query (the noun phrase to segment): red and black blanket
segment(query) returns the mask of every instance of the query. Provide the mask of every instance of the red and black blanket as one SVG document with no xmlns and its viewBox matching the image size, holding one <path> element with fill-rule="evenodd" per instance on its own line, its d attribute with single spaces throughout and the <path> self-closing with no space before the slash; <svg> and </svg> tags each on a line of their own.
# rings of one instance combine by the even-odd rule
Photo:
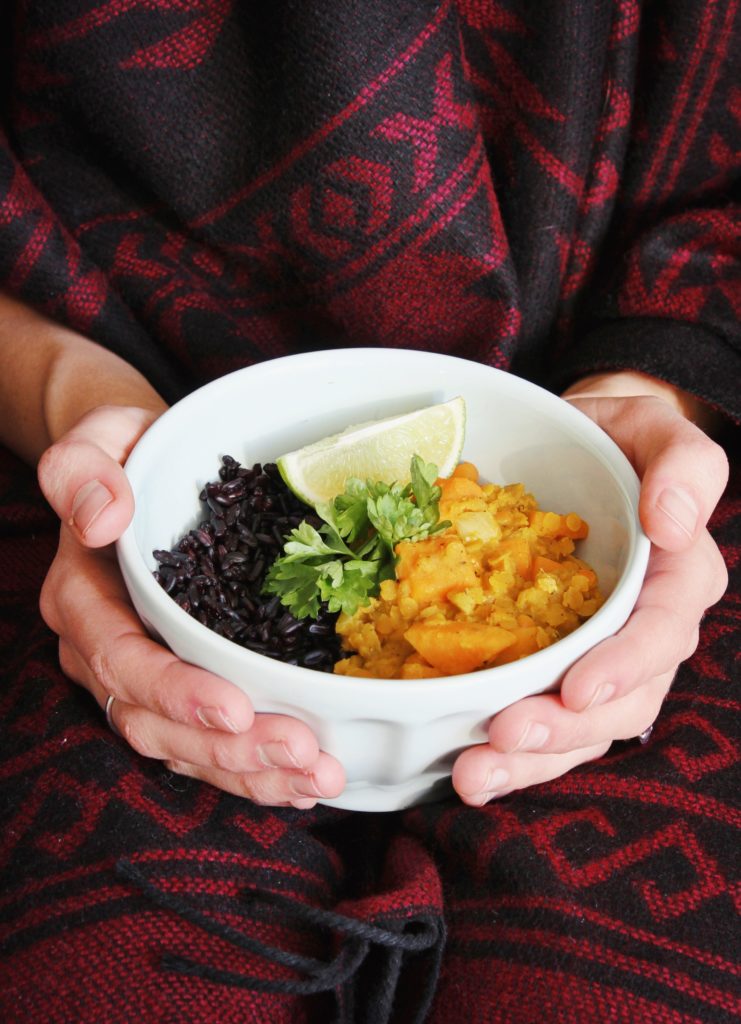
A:
<svg viewBox="0 0 741 1024">
<path fill-rule="evenodd" d="M 729 591 L 703 622 L 699 649 L 678 673 L 648 746 L 616 744 L 604 758 L 551 782 L 472 810 L 453 798 L 394 814 L 359 814 L 320 806 L 309 813 L 254 806 L 141 759 L 107 729 L 100 708 L 57 667 L 56 641 L 38 613 L 38 592 L 54 553 L 57 528 L 28 467 L 0 452 L 0 1017 L 10 1022 L 341 1022 L 345 1024 L 578 1021 L 732 1022 L 739 1014 L 739 630 L 741 491 L 738 469 L 739 373 L 739 220 L 731 190 L 739 143 L 738 2 L 508 0 L 240 3 L 236 0 L 17 0 L 0 10 L 0 286 L 124 356 L 171 399 L 228 370 L 288 352 L 353 344 L 435 349 L 481 360 L 557 390 L 584 373 L 626 367 L 658 375 L 698 395 L 726 415 L 734 475 L 711 525 L 732 574 Z"/>
</svg>

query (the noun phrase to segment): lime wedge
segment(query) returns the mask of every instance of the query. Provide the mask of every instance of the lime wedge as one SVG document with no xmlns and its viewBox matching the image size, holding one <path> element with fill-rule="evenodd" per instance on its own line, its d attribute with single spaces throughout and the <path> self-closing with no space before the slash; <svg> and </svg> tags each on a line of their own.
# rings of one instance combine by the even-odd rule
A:
<svg viewBox="0 0 741 1024">
<path fill-rule="evenodd" d="M 276 461 L 284 481 L 300 499 L 312 505 L 330 500 L 343 492 L 347 479 L 351 477 L 389 482 L 408 482 L 412 456 L 418 454 L 424 461 L 436 464 L 440 476 L 449 476 L 459 461 L 464 439 L 466 417 L 465 402 L 461 396 L 449 401 L 401 415 L 350 426 L 344 431 L 284 455 Z"/>
</svg>

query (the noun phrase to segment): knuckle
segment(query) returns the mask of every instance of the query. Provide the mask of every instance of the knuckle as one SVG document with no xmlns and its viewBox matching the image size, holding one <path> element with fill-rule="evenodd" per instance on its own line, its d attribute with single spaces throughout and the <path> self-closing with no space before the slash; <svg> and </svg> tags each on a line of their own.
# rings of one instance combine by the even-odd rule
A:
<svg viewBox="0 0 741 1024">
<path fill-rule="evenodd" d="M 639 713 L 639 723 L 640 727 L 633 731 L 633 735 L 637 735 L 655 722 L 659 716 L 664 702 L 674 679 L 675 673 L 671 671 L 658 676 L 648 684 L 641 698 Z"/>
<path fill-rule="evenodd" d="M 50 490 L 55 471 L 55 463 L 57 462 L 59 441 L 45 450 L 40 457 L 37 466 L 37 476 L 42 492 L 48 497 Z"/>
<path fill-rule="evenodd" d="M 119 696 L 116 676 L 110 659 L 103 651 L 96 651 L 90 656 L 89 665 L 92 673 L 98 685 L 108 693 L 115 696 Z"/>
<path fill-rule="evenodd" d="M 712 583 L 709 592 L 709 602 L 708 607 L 720 601 L 727 589 L 729 581 L 729 574 L 727 566 L 723 556 L 717 546 L 713 543 L 713 549 L 712 558 L 714 563 L 712 574 Z"/>
<path fill-rule="evenodd" d="M 688 660 L 695 652 L 699 643 L 700 630 L 698 625 L 689 631 L 686 643 L 685 650 L 682 660 Z"/>
<path fill-rule="evenodd" d="M 150 756 L 147 738 L 138 726 L 131 719 L 126 713 L 117 708 L 118 716 L 117 726 L 126 742 L 131 746 L 133 750 L 143 756 Z"/>
<path fill-rule="evenodd" d="M 725 486 L 729 476 L 729 460 L 727 454 L 721 445 L 707 437 L 703 457 L 711 475 Z"/>
<path fill-rule="evenodd" d="M 210 755 L 209 759 L 212 766 L 220 770 L 231 773 L 237 772 L 241 767 L 229 741 L 228 737 L 215 736 L 210 747 Z"/>
<path fill-rule="evenodd" d="M 180 702 L 175 688 L 163 683 L 150 691 L 148 701 L 149 708 L 156 714 L 171 721 L 183 721 L 183 717 L 180 711 Z"/>
<path fill-rule="evenodd" d="M 77 674 L 77 661 L 70 645 L 65 640 L 60 640 L 58 647 L 58 658 L 60 666 L 63 672 L 68 678 L 75 679 Z"/>
<path fill-rule="evenodd" d="M 49 501 L 58 509 L 59 505 L 57 500 L 60 496 L 59 489 L 67 471 L 78 455 L 81 447 L 79 442 L 69 437 L 63 437 L 48 448 L 42 453 L 37 466 L 37 477 L 42 491 Z"/>
<path fill-rule="evenodd" d="M 601 759 L 602 757 L 606 755 L 612 745 L 613 740 L 607 740 L 591 748 L 591 749 L 584 763 L 587 763 Z"/>
<path fill-rule="evenodd" d="M 61 621 L 58 611 L 58 604 L 56 596 L 57 590 L 55 581 L 53 575 L 53 565 L 42 586 L 39 597 L 39 608 L 41 616 L 46 625 L 55 633 L 60 633 Z"/>
<path fill-rule="evenodd" d="M 567 735 L 561 737 L 559 749 L 564 752 L 571 750 L 584 750 L 589 748 L 594 745 L 595 740 L 594 733 L 594 725 L 590 721 L 589 717 L 577 712 L 569 728 Z"/>
<path fill-rule="evenodd" d="M 267 793 L 264 785 L 259 778 L 260 773 L 247 773 L 240 777 L 240 788 L 242 789 L 244 796 L 256 804 L 263 806 L 268 806 L 278 804 L 279 800 Z"/>
</svg>

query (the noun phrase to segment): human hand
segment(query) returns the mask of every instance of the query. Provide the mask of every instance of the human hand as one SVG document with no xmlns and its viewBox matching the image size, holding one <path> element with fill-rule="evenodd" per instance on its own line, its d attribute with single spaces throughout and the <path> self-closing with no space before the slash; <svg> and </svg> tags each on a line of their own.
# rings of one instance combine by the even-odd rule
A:
<svg viewBox="0 0 741 1024">
<path fill-rule="evenodd" d="M 591 379 L 563 396 L 602 427 L 624 451 L 641 479 L 640 519 L 652 545 L 645 582 L 627 625 L 587 653 L 564 676 L 559 692 L 529 697 L 503 710 L 489 724 L 488 743 L 465 750 L 454 765 L 453 785 L 465 803 L 478 807 L 496 796 L 556 778 L 577 765 L 601 757 L 615 740 L 635 738 L 654 723 L 680 662 L 691 656 L 698 642 L 699 623 L 706 609 L 720 599 L 728 583 L 724 561 L 705 526 L 727 483 L 728 465 L 723 450 L 686 417 L 688 397 L 679 392 L 676 401 L 649 378 L 626 374 Z M 621 394 L 622 388 L 644 392 L 635 397 Z"/>
<path fill-rule="evenodd" d="M 335 797 L 344 789 L 344 773 L 337 760 L 319 750 L 315 736 L 304 723 L 286 716 L 255 714 L 248 698 L 236 685 L 184 662 L 149 637 L 130 602 L 118 569 L 113 543 L 126 529 L 133 512 L 133 497 L 122 465 L 134 444 L 159 413 L 135 407 L 101 406 L 90 412 L 41 456 L 38 471 L 42 491 L 62 521 L 58 551 L 41 591 L 41 611 L 46 622 L 59 636 L 60 663 L 67 676 L 87 689 L 103 709 L 110 694 L 116 699 L 110 713 L 116 729 L 139 754 L 164 761 L 170 770 L 205 781 L 223 790 L 268 805 L 312 808 L 319 797 Z"/>
</svg>

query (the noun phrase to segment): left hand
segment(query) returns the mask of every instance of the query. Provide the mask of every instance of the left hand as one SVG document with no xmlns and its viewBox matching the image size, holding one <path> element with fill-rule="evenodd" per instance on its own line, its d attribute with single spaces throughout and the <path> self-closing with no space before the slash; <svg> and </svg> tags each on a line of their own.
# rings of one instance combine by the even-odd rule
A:
<svg viewBox="0 0 741 1024">
<path fill-rule="evenodd" d="M 492 718 L 487 743 L 464 751 L 453 766 L 453 785 L 465 803 L 477 807 L 498 796 L 558 777 L 579 764 L 601 757 L 615 740 L 635 738 L 654 723 L 680 663 L 692 655 L 698 642 L 699 623 L 706 609 L 720 599 L 728 583 L 723 558 L 705 527 L 729 479 L 726 453 L 687 417 L 703 415 L 690 397 L 657 380 L 637 374 L 621 373 L 589 378 L 570 388 L 564 396 L 604 429 L 624 451 L 641 479 L 640 519 L 652 545 L 645 582 L 631 616 L 621 630 L 592 649 L 565 673 L 560 691 L 523 699 Z"/>
</svg>

